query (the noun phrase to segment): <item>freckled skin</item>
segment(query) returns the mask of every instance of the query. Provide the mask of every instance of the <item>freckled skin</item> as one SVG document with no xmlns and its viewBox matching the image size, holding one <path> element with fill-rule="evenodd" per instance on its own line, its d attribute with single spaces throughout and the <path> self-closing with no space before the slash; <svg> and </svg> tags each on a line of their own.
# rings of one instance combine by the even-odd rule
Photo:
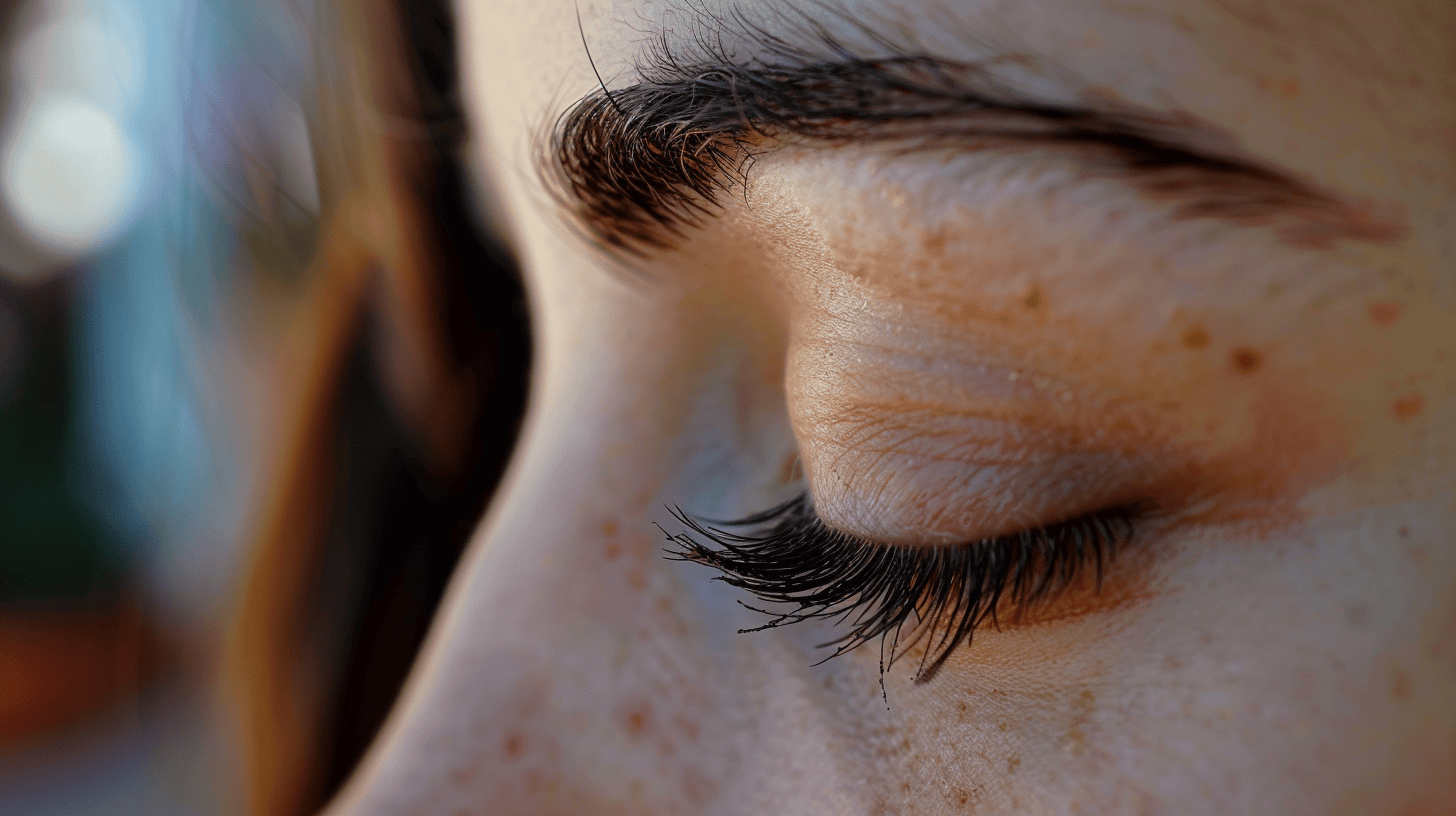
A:
<svg viewBox="0 0 1456 816">
<path fill-rule="evenodd" d="M 1391 326 L 1399 320 L 1404 308 L 1404 304 L 1398 301 L 1383 301 L 1371 304 L 1368 308 L 1370 320 L 1375 326 Z"/>
<path fill-rule="evenodd" d="M 1166 203 L 1109 181 L 1090 185 L 1060 156 L 894 157 L 852 144 L 760 156 L 753 187 L 669 250 L 624 273 L 562 226 L 533 168 L 541 129 L 598 81 L 582 54 L 575 2 L 460 0 L 462 47 L 471 111 L 526 269 L 540 345 L 529 422 L 512 468 L 460 572 L 399 708 L 330 816 L 412 814 L 1450 813 L 1456 806 L 1456 502 L 1456 243 L 1456 166 L 1450 159 L 1456 56 L 1436 32 L 1456 29 L 1449 3 L 1082 2 L 949 4 L 958 19 L 1060 59 L 1085 87 L 1046 90 L 1173 107 L 1213 121 L 1242 147 L 1400 223 L 1398 233 L 1300 242 L 1279 226 L 1170 219 Z M 780 501 L 801 477 L 840 521 L 934 540 L 933 521 L 957 533 L 1070 508 L 1090 495 L 1151 499 L 1157 506 L 1105 583 L 1044 616 L 979 630 L 930 683 L 913 683 L 915 649 L 881 678 L 873 647 L 813 667 L 835 630 L 811 624 L 737 636 L 764 621 L 702 568 L 661 559 L 667 504 L 714 519 L 741 516 Z M 602 76 L 622 83 L 636 43 L 671 15 L 655 2 L 581 2 L 580 16 Z M 946 51 L 944 4 L 903 3 L 895 19 Z"/>
<path fill-rule="evenodd" d="M 1183 345 L 1191 349 L 1200 349 L 1206 347 L 1210 340 L 1208 333 L 1202 326 L 1192 326 L 1185 330 L 1181 338 Z"/>
<path fill-rule="evenodd" d="M 1231 361 L 1236 370 L 1242 373 L 1251 374 L 1259 368 L 1262 362 L 1262 358 L 1256 350 L 1244 347 L 1239 347 L 1230 354 Z"/>
<path fill-rule="evenodd" d="M 1405 422 L 1414 419 L 1420 415 L 1424 409 L 1424 399 L 1419 393 L 1412 393 L 1401 396 L 1392 403 L 1392 413 L 1398 421 Z"/>
</svg>

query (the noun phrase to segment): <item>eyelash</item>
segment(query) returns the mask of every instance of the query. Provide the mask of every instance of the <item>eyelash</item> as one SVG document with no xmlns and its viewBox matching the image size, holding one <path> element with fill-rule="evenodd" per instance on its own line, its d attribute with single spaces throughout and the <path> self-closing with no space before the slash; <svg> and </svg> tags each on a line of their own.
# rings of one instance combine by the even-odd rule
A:
<svg viewBox="0 0 1456 816">
<path fill-rule="evenodd" d="M 1093 569 L 1097 589 L 1113 554 L 1132 539 L 1134 507 L 1114 507 L 1021 532 L 949 547 L 911 547 L 877 543 L 829 528 L 818 517 L 805 493 L 764 512 L 712 527 L 675 509 L 674 516 L 689 530 L 669 537 L 668 558 L 710 566 L 722 573 L 714 578 L 748 591 L 762 601 L 797 606 L 793 612 L 777 613 L 743 604 L 747 608 L 771 616 L 769 623 L 739 632 L 753 632 L 812 619 L 828 619 L 851 629 L 821 646 L 835 648 L 825 661 L 879 638 L 881 642 L 881 673 L 920 641 L 929 638 L 914 680 L 928 683 L 958 646 L 969 643 L 976 628 L 988 620 L 997 627 L 998 608 L 1007 601 L 1017 610 L 1054 598 Z M 901 634 L 909 624 L 908 636 L 902 644 Z"/>
</svg>

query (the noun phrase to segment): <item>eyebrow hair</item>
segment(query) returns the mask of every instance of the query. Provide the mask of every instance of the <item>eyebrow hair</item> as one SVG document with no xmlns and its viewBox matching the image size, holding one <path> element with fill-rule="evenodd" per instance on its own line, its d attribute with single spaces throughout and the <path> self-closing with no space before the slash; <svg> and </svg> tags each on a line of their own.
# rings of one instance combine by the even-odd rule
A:
<svg viewBox="0 0 1456 816">
<path fill-rule="evenodd" d="M 718 38 L 695 32 L 693 57 L 678 54 L 664 31 L 636 64 L 637 83 L 611 91 L 604 85 L 565 110 L 552 129 L 546 159 L 556 198 L 599 245 L 637 255 L 671 246 L 718 209 L 721 195 L 746 187 L 754 158 L 784 144 L 902 143 L 902 150 L 1016 148 L 1052 145 L 1078 151 L 1084 171 L 1124 179 L 1153 199 L 1172 203 L 1174 218 L 1215 218 L 1246 226 L 1274 225 L 1281 240 L 1300 247 L 1326 247 L 1338 240 L 1389 241 L 1404 235 L 1399 227 L 1293 173 L 1242 154 L 1220 130 L 1187 114 L 1163 114 L 1111 103 L 1065 104 L 1015 92 L 996 79 L 999 64 L 1028 62 L 1015 55 L 980 63 L 954 61 L 906 49 L 871 34 L 878 56 L 860 55 L 812 23 L 815 45 L 805 48 L 740 19 L 739 32 L 753 42 L 755 57 L 739 58 Z"/>
</svg>

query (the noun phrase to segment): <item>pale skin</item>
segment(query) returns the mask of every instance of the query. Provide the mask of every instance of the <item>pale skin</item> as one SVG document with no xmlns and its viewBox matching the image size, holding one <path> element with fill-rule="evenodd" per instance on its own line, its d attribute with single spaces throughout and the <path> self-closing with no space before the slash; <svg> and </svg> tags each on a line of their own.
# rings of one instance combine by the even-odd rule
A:
<svg viewBox="0 0 1456 816">
<path fill-rule="evenodd" d="M 1306 813 L 1439 814 L 1456 807 L 1456 262 L 1456 10 L 1446 2 L 995 2 L 856 4 L 951 60 L 988 59 L 967 42 L 1015 42 L 1022 53 L 1056 56 L 1037 92 L 1187 114 L 1223 132 L 1237 149 L 1318 186 L 1382 229 L 1330 240 L 1295 240 L 1278 226 L 1169 216 L 1169 203 L 1117 180 L 1081 178 L 1075 153 L 959 150 L 896 152 L 875 144 L 794 144 L 762 155 L 743 191 L 668 247 L 627 262 L 599 251 L 548 193 L 538 168 L 540 137 L 570 103 L 596 88 L 571 0 L 460 0 L 460 38 L 480 162 L 494 181 L 528 278 L 538 349 L 528 425 L 504 487 L 482 525 L 400 706 L 332 814 Z M 915 684 L 912 658 L 880 675 L 873 646 L 812 667 L 833 627 L 815 622 L 739 636 L 762 620 L 704 567 L 662 559 L 668 504 L 714 518 L 750 515 L 789 495 L 804 478 L 826 524 L 878 540 L 927 547 L 1014 531 L 1131 498 L 1158 504 L 1099 591 L 1085 589 L 1017 622 L 978 631 L 929 683 Z M 643 39 L 676 19 L 642 0 L 580 3 L 592 55 L 609 87 L 624 86 Z"/>
</svg>

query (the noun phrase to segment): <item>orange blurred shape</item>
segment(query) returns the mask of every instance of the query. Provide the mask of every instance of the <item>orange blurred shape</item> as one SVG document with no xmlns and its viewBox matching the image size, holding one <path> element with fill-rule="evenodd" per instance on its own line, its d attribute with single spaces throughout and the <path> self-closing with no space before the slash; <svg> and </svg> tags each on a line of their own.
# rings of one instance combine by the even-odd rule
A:
<svg viewBox="0 0 1456 816">
<path fill-rule="evenodd" d="M 145 639 L 142 617 L 132 605 L 94 609 L 55 611 L 0 611 L 0 751 L 7 750 L 101 712 L 108 705 L 136 693 L 141 681 Z"/>
</svg>

